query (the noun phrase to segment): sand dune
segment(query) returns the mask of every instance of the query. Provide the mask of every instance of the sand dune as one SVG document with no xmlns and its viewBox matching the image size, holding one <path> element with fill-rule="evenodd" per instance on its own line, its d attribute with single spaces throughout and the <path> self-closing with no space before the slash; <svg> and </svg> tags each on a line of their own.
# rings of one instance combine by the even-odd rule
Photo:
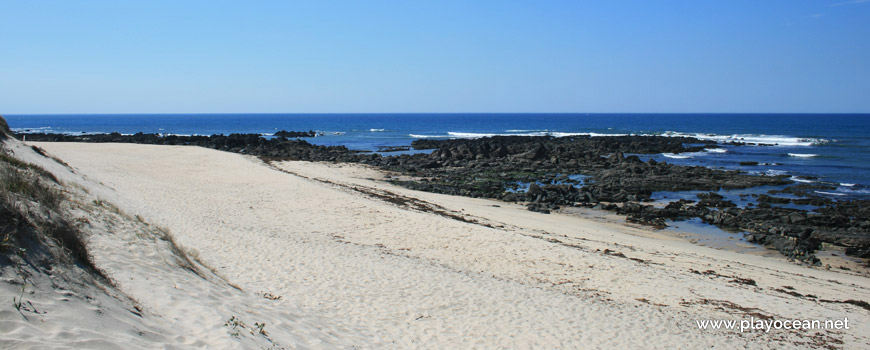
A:
<svg viewBox="0 0 870 350">
<path fill-rule="evenodd" d="M 170 256 L 134 237 L 144 228 L 113 226 L 114 237 L 93 237 L 96 262 L 118 281 L 121 288 L 154 314 L 154 337 L 141 336 L 136 344 L 170 343 L 179 346 L 251 347 L 268 345 L 262 337 L 242 342 L 224 323 L 237 314 L 247 323 L 266 322 L 271 341 L 287 346 L 334 348 L 354 346 L 380 348 L 576 348 L 600 347 L 657 348 L 714 347 L 781 348 L 829 345 L 857 348 L 868 346 L 870 311 L 854 305 L 819 301 L 870 300 L 870 279 L 863 276 L 795 265 L 782 259 L 740 254 L 695 245 L 660 234 L 593 217 L 607 214 L 591 213 L 587 216 L 531 213 L 518 205 L 411 191 L 384 182 L 384 173 L 359 166 L 297 162 L 265 163 L 256 158 L 194 147 L 117 144 L 37 143 L 76 169 L 65 179 L 89 190 L 87 195 L 114 203 L 124 212 L 142 217 L 149 224 L 165 227 L 183 248 L 217 272 L 204 279 L 166 262 L 154 262 Z M 779 319 L 850 319 L 850 330 L 746 332 L 698 329 L 696 319 L 743 319 L 751 316 Z M 280 300 L 263 299 L 266 292 Z"/>
<path fill-rule="evenodd" d="M 355 332 L 305 309 L 292 301 L 259 291 L 239 289 L 192 258 L 173 251 L 169 230 L 117 207 L 106 199 L 118 195 L 113 190 L 14 141 L 7 143 L 17 157 L 51 171 L 66 185 L 64 190 L 71 199 L 70 210 L 82 225 L 94 263 L 114 282 L 114 286 L 88 283 L 91 279 L 72 268 L 56 264 L 50 276 L 25 267 L 28 278 L 23 299 L 27 300 L 30 310 L 20 314 L 14 309 L 4 307 L 0 312 L 0 348 L 11 349 L 85 348 L 92 349 L 143 348 L 241 348 L 345 348 L 366 341 Z M 20 286 L 15 272 L 4 269 L 0 291 L 3 301 L 19 296 Z M 258 324 L 265 324 L 261 333 Z"/>
</svg>

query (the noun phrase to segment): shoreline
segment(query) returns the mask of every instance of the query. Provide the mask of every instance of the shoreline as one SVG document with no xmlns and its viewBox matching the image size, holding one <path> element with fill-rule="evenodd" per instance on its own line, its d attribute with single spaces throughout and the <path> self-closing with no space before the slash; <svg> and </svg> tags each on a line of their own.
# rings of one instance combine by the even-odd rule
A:
<svg viewBox="0 0 870 350">
<path fill-rule="evenodd" d="M 870 241 L 866 234 L 868 200 L 853 199 L 845 201 L 819 197 L 817 189 L 828 189 L 827 185 L 815 184 L 783 175 L 767 176 L 695 166 L 675 165 L 650 159 L 642 162 L 638 155 L 666 152 L 687 152 L 718 149 L 723 146 L 715 142 L 683 137 L 637 136 L 599 137 L 579 136 L 566 139 L 549 137 L 499 137 L 476 139 L 439 140 L 423 139 L 412 141 L 413 149 L 433 149 L 432 153 L 384 157 L 352 151 L 342 146 L 317 146 L 302 140 L 265 139 L 255 134 L 240 134 L 188 137 L 147 134 L 123 135 L 115 133 L 79 136 L 33 134 L 53 141 L 116 142 L 144 144 L 193 145 L 237 153 L 255 155 L 267 161 L 280 160 L 324 161 L 370 165 L 408 176 L 393 182 L 404 187 L 430 192 L 498 199 L 508 202 L 523 202 L 529 210 L 545 213 L 565 207 L 599 207 L 626 216 L 628 221 L 661 229 L 668 226 L 667 222 L 697 219 L 725 230 L 747 231 L 747 241 L 774 247 L 788 258 L 815 264 L 822 264 L 814 253 L 825 244 L 844 246 L 846 255 L 870 259 Z M 690 191 L 696 195 L 662 204 L 653 196 L 669 191 L 679 197 Z M 773 186 L 772 190 L 760 194 L 747 190 Z M 736 189 L 743 194 L 736 196 L 728 192 Z M 516 189 L 524 183 L 527 188 L 521 192 Z"/>
<path fill-rule="evenodd" d="M 546 215 L 529 211 L 517 204 L 415 191 L 376 180 L 382 174 L 358 165 L 303 162 L 275 162 L 270 166 L 253 157 L 196 147 L 117 144 L 31 143 L 69 163 L 77 174 L 111 188 L 100 192 L 130 214 L 140 215 L 172 231 L 180 245 L 196 252 L 201 260 L 244 290 L 269 292 L 353 329 L 373 345 L 391 343 L 404 347 L 423 347 L 427 344 L 468 346 L 479 340 L 487 346 L 644 346 L 653 337 L 661 347 L 709 343 L 726 339 L 755 348 L 793 346 L 809 340 L 811 333 L 785 332 L 775 338 L 730 332 L 699 331 L 692 320 L 748 318 L 747 310 L 777 318 L 850 318 L 856 329 L 827 335 L 850 344 L 865 344 L 870 311 L 846 304 L 831 304 L 778 291 L 783 289 L 828 300 L 870 300 L 870 279 L 857 275 L 806 267 L 784 261 L 697 246 L 683 240 L 649 237 L 655 232 L 559 214 Z M 612 332 L 630 335 L 615 339 Z"/>
<path fill-rule="evenodd" d="M 689 230 L 683 229 L 686 225 L 684 221 L 679 221 L 665 229 L 657 229 L 644 225 L 628 222 L 625 217 L 614 212 L 601 209 L 582 207 L 565 207 L 553 212 L 553 214 L 580 218 L 585 222 L 595 222 L 624 228 L 623 233 L 631 234 L 659 240 L 667 240 L 676 238 L 701 247 L 763 257 L 792 263 L 774 248 L 760 244 L 746 242 L 742 239 L 734 245 L 722 244 L 720 237 L 711 237 L 709 233 L 704 233 L 693 230 L 700 228 L 690 226 Z M 843 247 L 837 247 L 829 245 L 818 251 L 824 258 L 821 269 L 835 269 L 846 266 L 851 272 L 870 278 L 869 259 L 865 259 L 846 256 Z M 405 178 L 402 174 L 388 171 L 367 165 L 349 164 L 335 164 L 326 162 L 309 162 L 302 161 L 289 163 L 305 165 L 311 163 L 331 169 L 338 169 L 359 167 L 369 174 L 365 179 L 373 181 L 393 191 L 402 191 L 404 187 L 392 185 L 389 181 Z M 491 206 L 515 205 L 523 208 L 527 203 L 514 203 L 506 202 L 495 199 L 483 199 L 492 202 Z M 701 229 L 736 235 L 710 224 L 698 223 Z M 406 193 L 421 195 L 426 192 L 410 190 Z M 450 197 L 473 199 L 468 197 L 453 195 L 444 195 Z M 715 241 L 710 244 L 702 242 L 706 240 Z M 360 175 L 356 175 L 355 180 L 361 180 Z M 735 236 L 729 240 L 738 240 Z M 278 164 L 287 162 L 277 161 Z M 285 170 L 279 165 L 278 169 Z M 296 165 L 293 169 L 300 169 Z M 356 172 L 350 171 L 351 175 Z"/>
</svg>

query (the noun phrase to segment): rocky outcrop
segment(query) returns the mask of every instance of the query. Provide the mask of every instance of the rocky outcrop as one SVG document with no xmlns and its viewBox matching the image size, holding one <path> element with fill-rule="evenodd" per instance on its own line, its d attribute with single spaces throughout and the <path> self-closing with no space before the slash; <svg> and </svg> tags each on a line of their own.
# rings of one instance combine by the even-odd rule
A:
<svg viewBox="0 0 870 350">
<path fill-rule="evenodd" d="M 797 184 L 781 191 L 807 197 L 799 200 L 765 195 L 758 196 L 759 208 L 741 208 L 714 192 L 719 190 L 793 184 L 786 176 L 761 176 L 702 167 L 680 166 L 652 160 L 643 163 L 636 154 L 696 152 L 714 146 L 692 138 L 626 137 L 585 137 L 563 138 L 535 137 L 498 137 L 470 140 L 416 140 L 413 147 L 435 149 L 428 157 L 407 160 L 387 167 L 428 178 L 424 186 L 403 182 L 408 187 L 441 193 L 490 198 L 527 203 L 530 211 L 548 212 L 560 206 L 596 206 L 626 215 L 628 221 L 660 228 L 666 227 L 667 220 L 679 220 L 698 217 L 707 223 L 731 230 L 746 231 L 750 241 L 773 246 L 789 257 L 813 263 L 818 261 L 813 254 L 823 242 L 846 246 L 849 255 L 870 257 L 870 230 L 867 213 L 854 212 L 863 205 L 861 201 L 836 202 L 813 195 L 812 191 L 828 187 L 824 185 Z M 682 200 L 661 208 L 643 204 L 656 191 L 686 191 L 691 190 L 710 191 L 700 194 L 697 202 Z M 590 178 L 584 186 L 577 188 L 563 182 L 565 174 L 583 174 Z M 826 208 L 815 212 L 797 209 L 776 208 L 772 204 L 809 204 Z M 505 188 L 516 188 L 516 183 L 532 183 L 526 192 L 506 192 Z"/>
<path fill-rule="evenodd" d="M 310 130 L 306 132 L 298 131 L 290 131 L 282 130 L 277 132 L 273 136 L 281 138 L 294 138 L 315 137 L 320 136 L 323 134 Z"/>
</svg>

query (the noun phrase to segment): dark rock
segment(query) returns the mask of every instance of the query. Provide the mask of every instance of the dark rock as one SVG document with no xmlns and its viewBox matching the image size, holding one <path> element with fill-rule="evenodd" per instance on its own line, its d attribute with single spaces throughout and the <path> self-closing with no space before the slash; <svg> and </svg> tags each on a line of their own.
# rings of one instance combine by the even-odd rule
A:
<svg viewBox="0 0 870 350">
<path fill-rule="evenodd" d="M 408 151 L 410 150 L 410 146 L 379 146 L 377 151 L 380 152 L 391 152 Z"/>
<path fill-rule="evenodd" d="M 276 132 L 273 136 L 284 138 L 292 138 L 311 137 L 315 137 L 320 135 L 313 131 L 302 132 L 298 131 L 290 131 L 283 130 Z"/>
</svg>

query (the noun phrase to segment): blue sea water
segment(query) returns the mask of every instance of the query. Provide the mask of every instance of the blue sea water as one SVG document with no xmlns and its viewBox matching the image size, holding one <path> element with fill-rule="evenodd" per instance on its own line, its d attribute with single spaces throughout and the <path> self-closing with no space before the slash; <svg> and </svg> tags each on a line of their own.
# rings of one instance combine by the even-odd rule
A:
<svg viewBox="0 0 870 350">
<path fill-rule="evenodd" d="M 676 164 L 697 165 L 772 175 L 781 174 L 792 175 L 796 181 L 820 182 L 836 186 L 836 190 L 818 192 L 832 198 L 870 198 L 870 114 L 533 114 L 162 114 L 158 115 L 125 114 L 121 115 L 5 115 L 10 127 L 19 132 L 43 132 L 72 134 L 114 132 L 129 134 L 138 132 L 189 135 L 202 135 L 240 133 L 259 133 L 267 136 L 279 130 L 307 131 L 312 130 L 323 132 L 323 136 L 307 140 L 312 143 L 326 145 L 344 145 L 352 149 L 373 151 L 382 146 L 408 145 L 416 138 L 470 138 L 497 135 L 542 135 L 565 136 L 578 134 L 605 135 L 621 134 L 691 136 L 718 141 L 737 141 L 769 144 L 773 146 L 725 146 L 718 152 L 701 152 L 685 154 L 662 154 L 643 157 Z M 740 161 L 753 161 L 762 164 L 755 166 L 740 166 Z"/>
</svg>

